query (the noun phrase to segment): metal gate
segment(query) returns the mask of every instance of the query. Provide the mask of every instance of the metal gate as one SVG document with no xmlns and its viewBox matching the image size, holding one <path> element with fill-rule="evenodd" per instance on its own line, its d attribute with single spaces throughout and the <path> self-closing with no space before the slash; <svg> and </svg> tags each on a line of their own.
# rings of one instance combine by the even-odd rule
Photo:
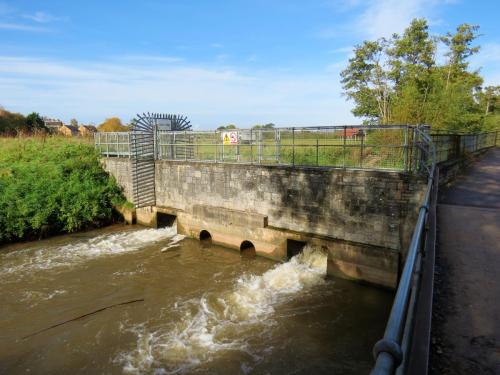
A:
<svg viewBox="0 0 500 375">
<path fill-rule="evenodd" d="M 136 209 L 137 208 L 149 206 L 153 206 L 156 204 L 155 183 L 155 140 L 156 126 L 152 114 L 144 114 L 142 115 L 137 115 L 132 127 L 130 141 L 130 146 L 132 170 L 133 198 Z"/>
<path fill-rule="evenodd" d="M 155 181 L 155 161 L 158 157 L 160 153 L 158 142 L 159 136 L 162 130 L 173 131 L 185 131 L 190 130 L 191 126 L 186 116 L 169 114 L 148 113 L 150 112 L 139 115 L 133 121 L 130 139 L 130 150 L 132 169 L 133 197 L 134 203 L 136 208 L 151 206 L 156 205 Z M 185 158 L 192 157 L 192 148 L 185 145 L 183 149 L 178 151 L 182 152 Z"/>
</svg>

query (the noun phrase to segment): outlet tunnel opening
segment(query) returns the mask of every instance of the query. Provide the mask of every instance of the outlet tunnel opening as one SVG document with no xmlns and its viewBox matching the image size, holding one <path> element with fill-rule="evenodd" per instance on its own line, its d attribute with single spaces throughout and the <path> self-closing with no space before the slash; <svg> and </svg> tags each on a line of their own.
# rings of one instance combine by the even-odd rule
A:
<svg viewBox="0 0 500 375">
<path fill-rule="evenodd" d="M 256 256 L 256 252 L 254 244 L 251 242 L 246 240 L 242 242 L 240 246 L 240 253 L 242 257 L 249 258 L 253 258 Z"/>
<path fill-rule="evenodd" d="M 159 228 L 172 227 L 176 222 L 176 216 L 174 215 L 169 214 L 160 212 L 157 212 L 157 228 Z"/>
<path fill-rule="evenodd" d="M 290 259 L 294 256 L 297 255 L 302 252 L 307 243 L 303 241 L 299 241 L 288 239 L 287 240 L 287 258 Z"/>
<path fill-rule="evenodd" d="M 202 230 L 199 235 L 199 240 L 203 242 L 210 243 L 212 242 L 212 237 L 210 233 L 206 230 Z"/>
</svg>

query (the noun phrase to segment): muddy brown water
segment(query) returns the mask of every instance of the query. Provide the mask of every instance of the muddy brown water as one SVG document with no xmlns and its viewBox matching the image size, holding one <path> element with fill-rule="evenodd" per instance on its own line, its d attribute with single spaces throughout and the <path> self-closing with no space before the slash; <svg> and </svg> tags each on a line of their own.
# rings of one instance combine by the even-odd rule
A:
<svg viewBox="0 0 500 375">
<path fill-rule="evenodd" d="M 272 374 L 367 374 L 372 364 L 371 347 L 382 334 L 393 296 L 390 292 L 343 280 L 326 278 L 326 256 L 320 249 L 306 248 L 304 253 L 283 264 L 260 258 L 242 258 L 238 252 L 176 235 L 175 228 L 149 229 L 136 226 L 114 226 L 104 229 L 0 248 L 0 373 L 5 374 Z"/>
</svg>

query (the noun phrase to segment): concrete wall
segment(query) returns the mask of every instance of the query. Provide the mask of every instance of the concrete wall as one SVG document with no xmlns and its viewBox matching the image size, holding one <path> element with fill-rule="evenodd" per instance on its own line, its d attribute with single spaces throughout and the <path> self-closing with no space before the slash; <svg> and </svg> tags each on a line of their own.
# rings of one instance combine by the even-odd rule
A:
<svg viewBox="0 0 500 375">
<path fill-rule="evenodd" d="M 103 166 L 106 171 L 112 175 L 116 179 L 118 184 L 123 188 L 124 194 L 128 201 L 133 202 L 133 196 L 132 173 L 132 166 L 129 158 L 102 158 L 101 161 Z"/>
<path fill-rule="evenodd" d="M 415 209 L 420 197 L 419 192 L 421 186 L 402 173 L 338 169 L 296 168 L 281 166 L 257 166 L 232 164 L 195 163 L 170 161 L 158 161 L 156 167 L 156 194 L 157 206 L 166 206 L 189 212 L 197 205 L 219 207 L 268 216 L 268 226 L 320 235 L 397 250 L 406 242 L 404 222 L 409 213 Z"/>
<path fill-rule="evenodd" d="M 258 254 L 278 259 L 286 257 L 287 239 L 309 242 L 325 248 L 329 253 L 329 273 L 392 287 L 396 285 L 401 257 L 409 241 L 424 185 L 403 173 L 356 170 L 227 164 L 175 161 L 156 161 L 156 210 L 176 215 L 179 232 L 197 237 L 202 229 L 210 231 L 213 241 L 237 249 L 244 240 L 252 241 Z M 129 160 L 116 158 L 103 160 L 106 169 L 116 177 L 130 199 L 132 190 Z M 151 209 L 140 209 L 137 214 L 137 220 L 152 213 Z"/>
</svg>

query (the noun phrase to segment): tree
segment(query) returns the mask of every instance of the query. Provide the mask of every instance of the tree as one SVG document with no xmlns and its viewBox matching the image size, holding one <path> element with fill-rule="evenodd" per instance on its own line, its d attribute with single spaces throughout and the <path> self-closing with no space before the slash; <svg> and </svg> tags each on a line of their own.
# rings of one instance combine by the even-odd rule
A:
<svg viewBox="0 0 500 375">
<path fill-rule="evenodd" d="M 26 118 L 22 114 L 10 112 L 4 109 L 0 109 L 0 134 L 10 135 L 14 135 L 20 132 L 28 132 L 29 130 L 26 122 Z"/>
<path fill-rule="evenodd" d="M 73 117 L 70 121 L 70 125 L 77 127 L 78 127 L 78 121 L 74 118 Z"/>
<path fill-rule="evenodd" d="M 223 125 L 218 127 L 217 130 L 222 131 L 222 130 L 226 130 L 237 129 L 237 126 L 233 124 L 230 124 L 225 126 Z"/>
<path fill-rule="evenodd" d="M 121 119 L 117 117 L 112 117 L 107 119 L 104 122 L 98 126 L 98 131 L 101 132 L 120 132 L 129 131 L 129 129 L 127 126 L 123 125 Z"/>
<path fill-rule="evenodd" d="M 30 132 L 37 131 L 46 131 L 49 129 L 47 129 L 43 120 L 38 113 L 34 112 L 32 112 L 26 117 L 26 121 L 27 127 Z"/>
<path fill-rule="evenodd" d="M 484 116 L 481 112 L 478 96 L 482 80 L 478 72 L 468 72 L 468 58 L 478 51 L 479 47 L 472 45 L 477 37 L 478 26 L 464 24 L 458 26 L 454 34 L 450 33 L 440 37 L 430 37 L 426 19 L 414 19 L 401 35 L 395 34 L 389 39 L 381 38 L 375 41 L 366 41 L 354 48 L 354 56 L 349 60 L 349 64 L 341 73 L 344 94 L 355 103 L 353 111 L 354 115 L 365 118 L 366 123 L 391 124 L 399 123 L 412 124 L 428 124 L 435 128 L 456 131 L 479 131 L 484 125 Z M 440 66 L 435 59 L 437 47 L 440 42 L 444 44 L 448 61 Z"/>
</svg>

